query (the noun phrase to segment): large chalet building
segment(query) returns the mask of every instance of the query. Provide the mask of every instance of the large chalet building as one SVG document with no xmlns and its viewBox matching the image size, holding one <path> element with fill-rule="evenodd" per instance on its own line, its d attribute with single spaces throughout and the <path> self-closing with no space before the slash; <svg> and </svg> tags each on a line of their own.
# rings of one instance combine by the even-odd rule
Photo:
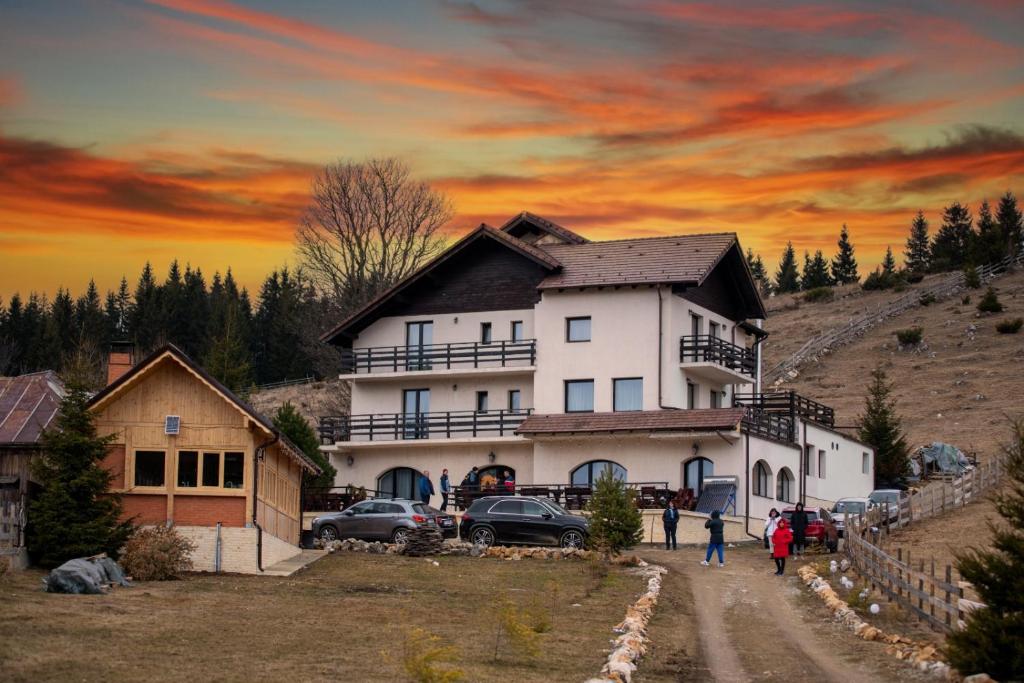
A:
<svg viewBox="0 0 1024 683">
<path fill-rule="evenodd" d="M 456 486 L 473 466 L 500 481 L 512 477 L 521 492 L 554 491 L 570 502 L 608 469 L 647 496 L 685 488 L 731 515 L 763 518 L 769 509 L 795 503 L 826 504 L 844 496 L 865 495 L 871 490 L 873 457 L 870 448 L 836 431 L 831 408 L 788 392 L 759 393 L 761 322 L 766 313 L 735 233 L 718 233 L 594 242 L 538 216 L 523 212 L 498 229 L 482 224 L 438 257 L 337 325 L 324 339 L 342 349 L 346 364 L 342 377 L 352 382 L 351 415 L 323 417 L 319 428 L 341 485 L 353 484 L 388 495 L 414 497 L 420 473 L 428 470 L 435 485 L 444 467 Z"/>
</svg>

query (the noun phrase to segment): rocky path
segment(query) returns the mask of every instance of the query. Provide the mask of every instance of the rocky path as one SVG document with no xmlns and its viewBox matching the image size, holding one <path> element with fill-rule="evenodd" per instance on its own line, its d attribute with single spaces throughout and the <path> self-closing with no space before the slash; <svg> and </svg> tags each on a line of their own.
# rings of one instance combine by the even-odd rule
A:
<svg viewBox="0 0 1024 683">
<path fill-rule="evenodd" d="M 665 621 L 674 615 L 663 615 L 662 627 L 652 627 L 653 652 L 651 666 L 640 665 L 638 681 L 714 680 L 718 683 L 749 681 L 828 681 L 855 683 L 877 681 L 918 680 L 920 675 L 887 656 L 877 644 L 864 642 L 831 621 L 823 607 L 802 589 L 795 574 L 797 563 L 790 562 L 785 577 L 776 577 L 766 550 L 749 547 L 727 549 L 725 568 L 701 566 L 702 550 L 690 548 L 669 552 L 659 550 L 643 553 L 644 558 L 670 568 L 665 582 L 685 583 L 693 607 L 686 618 L 665 627 Z M 699 655 L 689 662 L 689 668 L 666 667 L 662 661 L 666 652 L 674 652 L 682 638 L 697 639 Z"/>
</svg>

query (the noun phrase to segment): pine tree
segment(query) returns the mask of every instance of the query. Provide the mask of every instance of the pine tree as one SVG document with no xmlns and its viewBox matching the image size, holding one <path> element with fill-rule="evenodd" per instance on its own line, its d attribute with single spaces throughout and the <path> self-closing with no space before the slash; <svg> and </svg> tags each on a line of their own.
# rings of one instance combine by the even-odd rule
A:
<svg viewBox="0 0 1024 683">
<path fill-rule="evenodd" d="M 42 456 L 33 462 L 33 472 L 43 489 L 30 504 L 29 513 L 30 524 L 26 530 L 29 551 L 40 566 L 54 567 L 70 559 L 105 552 L 116 557 L 119 550 L 132 531 L 132 523 L 120 521 L 121 511 L 120 496 L 108 492 L 112 475 L 100 465 L 113 438 L 97 436 L 92 413 L 87 409 L 88 395 L 83 387 L 71 383 L 61 404 L 55 427 L 46 431 L 42 441 Z"/>
<path fill-rule="evenodd" d="M 752 275 L 759 289 L 764 294 L 770 293 L 771 284 L 762 259 L 760 255 L 755 255 L 752 249 L 748 248 L 746 254 L 746 259 Z"/>
<path fill-rule="evenodd" d="M 1005 256 L 1006 245 L 1002 235 L 1000 227 L 994 218 L 987 200 L 983 200 L 979 208 L 977 223 L 978 231 L 971 260 L 975 264 L 983 265 L 997 262 Z"/>
<path fill-rule="evenodd" d="M 240 306 L 232 304 L 227 309 L 222 319 L 222 327 L 214 332 L 203 362 L 204 367 L 214 377 L 234 392 L 243 393 L 252 383 L 252 372 L 249 347 L 241 333 L 241 315 Z"/>
<path fill-rule="evenodd" d="M 606 554 L 615 555 L 640 543 L 643 536 L 643 518 L 636 505 L 634 490 L 627 487 L 624 482 L 614 477 L 611 469 L 604 469 L 594 484 L 592 496 L 586 507 L 590 515 L 589 532 L 590 542 L 594 548 Z"/>
<path fill-rule="evenodd" d="M 1017 255 L 1022 250 L 1022 233 L 1024 233 L 1024 222 L 1021 211 L 1018 209 L 1017 200 L 1011 192 L 1007 191 L 1000 200 L 997 212 L 997 221 L 1005 246 L 1005 254 Z"/>
<path fill-rule="evenodd" d="M 779 268 L 775 277 L 775 291 L 780 294 L 796 292 L 800 290 L 799 274 L 797 268 L 795 252 L 791 242 L 788 242 L 780 260 Z"/>
<path fill-rule="evenodd" d="M 859 419 L 859 436 L 862 441 L 872 446 L 875 452 L 875 462 L 874 475 L 876 487 L 897 486 L 904 483 L 910 473 L 909 452 L 905 437 L 902 432 L 901 421 L 896 412 L 895 400 L 891 398 L 892 385 L 887 380 L 886 372 L 879 366 L 871 374 L 872 380 L 868 387 L 864 413 Z"/>
<path fill-rule="evenodd" d="M 968 207 L 956 202 L 944 209 L 943 222 L 932 244 L 931 255 L 932 268 L 937 272 L 962 269 L 973 249 L 975 235 L 972 229 L 972 218 Z"/>
<path fill-rule="evenodd" d="M 896 263 L 892 252 L 891 247 L 887 246 L 886 254 L 881 265 L 883 275 L 894 276 L 896 272 Z"/>
<path fill-rule="evenodd" d="M 131 311 L 132 302 L 126 277 L 122 277 L 117 293 L 109 292 L 107 298 L 105 313 L 107 320 L 108 336 L 109 340 L 126 341 L 130 339 L 130 331 L 129 318 Z"/>
<path fill-rule="evenodd" d="M 1007 459 L 1006 470 L 1010 485 L 995 497 L 995 508 L 1007 524 L 990 525 L 993 535 L 990 549 L 974 547 L 957 555 L 957 568 L 961 578 L 972 585 L 986 607 L 967 613 L 965 629 L 953 631 L 947 638 L 946 647 L 950 663 L 964 676 L 985 672 L 996 680 L 1023 680 L 1024 674 L 1024 594 L 1021 590 L 1021 577 L 1024 573 L 1024 420 L 1018 419 L 1013 426 L 1013 443 L 1005 449 Z"/>
<path fill-rule="evenodd" d="M 141 274 L 135 290 L 134 303 L 130 312 L 129 321 L 135 344 L 140 353 L 144 354 L 156 348 L 160 342 L 165 340 L 163 333 L 163 317 L 159 302 L 160 294 L 159 289 L 155 281 L 151 264 L 147 261 Z"/>
<path fill-rule="evenodd" d="M 930 240 L 928 233 L 928 223 L 922 211 L 919 211 L 912 223 L 910 233 L 904 253 L 906 269 L 911 272 L 924 274 L 930 270 L 931 251 Z"/>
<path fill-rule="evenodd" d="M 194 358 L 202 358 L 210 343 L 207 330 L 210 313 L 210 302 L 202 272 L 199 268 L 193 270 L 187 264 L 183 281 L 182 301 L 183 309 L 185 313 L 177 323 L 178 327 L 173 331 L 185 351 Z"/>
<path fill-rule="evenodd" d="M 327 457 L 319 450 L 319 440 L 313 428 L 291 403 L 287 402 L 278 409 L 273 419 L 274 425 L 324 471 L 319 477 L 307 472 L 304 475 L 304 486 L 324 489 L 334 486 L 336 470 L 329 462 Z"/>
<path fill-rule="evenodd" d="M 843 224 L 838 242 L 838 252 L 831 264 L 832 280 L 838 285 L 857 283 L 860 279 L 854 254 L 854 246 L 850 243 L 847 225 Z"/>
<path fill-rule="evenodd" d="M 829 263 L 825 258 L 821 250 L 817 250 L 813 258 L 809 259 L 805 256 L 805 268 L 802 280 L 802 289 L 807 290 L 823 287 L 830 287 L 833 283 L 829 271 Z"/>
</svg>

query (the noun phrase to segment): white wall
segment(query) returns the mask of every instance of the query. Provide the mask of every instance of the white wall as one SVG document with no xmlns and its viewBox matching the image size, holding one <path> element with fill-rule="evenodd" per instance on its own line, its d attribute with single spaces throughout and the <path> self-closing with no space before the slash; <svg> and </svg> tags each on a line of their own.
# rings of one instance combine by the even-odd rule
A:
<svg viewBox="0 0 1024 683">
<path fill-rule="evenodd" d="M 231 527 L 222 527 L 220 531 L 221 539 L 221 572 L 254 574 L 259 573 L 257 565 L 257 532 L 256 528 Z M 216 544 L 217 532 L 216 527 L 194 526 L 176 526 L 175 529 L 182 535 L 197 545 L 191 556 L 194 571 L 211 572 L 216 571 Z M 268 533 L 262 533 L 262 563 L 264 569 L 301 553 L 301 549 L 282 540 Z"/>
<path fill-rule="evenodd" d="M 822 428 L 807 422 L 807 443 L 812 445 L 814 454 L 812 469 L 808 471 L 807 482 L 807 495 L 822 500 L 832 502 L 845 497 L 865 497 L 873 490 L 873 454 L 870 448 L 844 436 Z M 825 476 L 821 477 L 819 465 L 819 451 L 824 451 L 825 467 Z M 862 469 L 862 455 L 868 453 L 868 466 L 866 474 Z"/>
<path fill-rule="evenodd" d="M 488 410 L 495 411 L 508 408 L 508 391 L 516 389 L 521 390 L 520 405 L 522 409 L 534 407 L 532 375 L 527 374 L 462 377 L 438 377 L 427 371 L 407 379 L 385 382 L 363 381 L 352 381 L 352 415 L 402 413 L 403 389 L 430 389 L 430 412 L 461 411 L 475 410 L 476 404 L 477 391 L 488 391 Z"/>
<path fill-rule="evenodd" d="M 411 316 L 396 316 L 380 318 L 361 332 L 353 343 L 353 348 L 360 349 L 375 346 L 406 346 L 406 322 L 431 321 L 433 325 L 433 344 L 479 342 L 481 338 L 481 322 L 492 322 L 492 339 L 496 342 L 511 339 L 511 321 L 520 320 L 524 322 L 524 339 L 534 339 L 534 311 L 530 309 L 515 310 L 472 312 L 453 314 L 434 314 Z"/>
</svg>

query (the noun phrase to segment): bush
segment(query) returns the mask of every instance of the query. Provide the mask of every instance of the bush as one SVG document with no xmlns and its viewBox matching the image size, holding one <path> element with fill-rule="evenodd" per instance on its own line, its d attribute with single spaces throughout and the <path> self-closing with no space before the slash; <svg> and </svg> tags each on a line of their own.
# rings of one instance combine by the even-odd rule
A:
<svg viewBox="0 0 1024 683">
<path fill-rule="evenodd" d="M 911 271 L 904 272 L 904 278 L 907 283 L 914 284 L 920 283 L 924 277 L 923 273 Z"/>
<path fill-rule="evenodd" d="M 891 273 L 878 269 L 867 276 L 862 286 L 863 290 L 885 290 L 894 288 L 900 286 L 905 286 L 906 282 L 902 276 L 896 273 Z"/>
<path fill-rule="evenodd" d="M 463 672 L 454 666 L 457 659 L 458 650 L 453 646 L 444 644 L 440 637 L 417 627 L 409 632 L 404 645 L 402 660 L 403 668 L 410 679 L 418 683 L 454 683 L 465 679 Z"/>
<path fill-rule="evenodd" d="M 896 335 L 900 345 L 904 346 L 911 345 L 917 346 L 922 341 L 923 330 L 920 326 L 896 331 Z"/>
<path fill-rule="evenodd" d="M 162 525 L 141 528 L 132 535 L 121 550 L 120 562 L 126 574 L 139 581 L 159 581 L 180 578 L 181 574 L 192 569 L 191 553 L 196 549 L 196 545 L 179 534 L 176 529 Z"/>
<path fill-rule="evenodd" d="M 931 293 L 927 293 L 919 296 L 919 304 L 923 306 L 927 306 L 937 301 L 935 295 Z"/>
<path fill-rule="evenodd" d="M 530 626 L 530 617 L 517 608 L 507 597 L 502 603 L 497 615 L 495 650 L 495 660 L 499 659 L 504 649 L 512 649 L 516 655 L 515 660 L 519 662 L 535 659 L 540 653 L 539 632 Z M 503 640 L 506 647 L 502 648 Z"/>
<path fill-rule="evenodd" d="M 979 275 L 976 269 L 972 267 L 969 267 L 964 270 L 965 285 L 969 288 L 974 289 L 980 288 L 981 284 Z"/>
<path fill-rule="evenodd" d="M 592 496 L 587 505 L 587 510 L 590 514 L 589 539 L 592 546 L 597 550 L 608 555 L 614 555 L 637 544 L 642 540 L 643 530 L 643 518 L 636 506 L 634 490 L 627 488 L 624 482 L 615 478 L 610 470 L 604 470 L 595 484 Z"/>
<path fill-rule="evenodd" d="M 1002 334 L 1015 334 L 1019 332 L 1024 324 L 1024 319 L 1020 318 L 1014 319 L 1006 319 L 996 324 L 997 331 Z"/>
<path fill-rule="evenodd" d="M 994 289 L 989 287 L 984 295 L 977 305 L 977 310 L 981 312 L 986 312 L 997 313 L 1003 311 L 1003 305 L 998 299 L 997 295 Z"/>
<path fill-rule="evenodd" d="M 803 301 L 810 303 L 832 301 L 834 298 L 834 290 L 830 287 L 816 287 L 805 292 L 803 296 Z"/>
</svg>

